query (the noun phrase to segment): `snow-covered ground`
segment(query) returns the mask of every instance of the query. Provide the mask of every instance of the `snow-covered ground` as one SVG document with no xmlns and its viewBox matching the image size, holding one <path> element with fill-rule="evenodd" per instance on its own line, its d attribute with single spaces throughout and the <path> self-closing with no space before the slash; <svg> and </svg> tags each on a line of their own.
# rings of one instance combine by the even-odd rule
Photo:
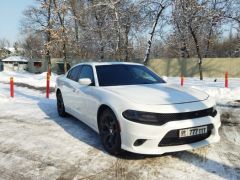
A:
<svg viewBox="0 0 240 180">
<path fill-rule="evenodd" d="M 14 78 L 14 82 L 27 84 L 28 85 L 38 87 L 46 87 L 46 81 L 47 73 L 45 72 L 41 74 L 34 74 L 24 71 L 21 72 L 17 71 L 2 71 L 4 72 L 0 72 L 0 82 L 9 83 L 10 79 L 10 77 L 12 77 Z M 51 87 L 55 87 L 55 82 L 58 75 L 57 75 L 53 73 L 52 72 L 50 80 L 50 85 Z"/>
<path fill-rule="evenodd" d="M 217 102 L 222 104 L 227 102 L 229 101 L 240 100 L 240 78 L 230 78 L 229 81 L 229 88 L 225 88 L 225 82 L 224 78 L 204 78 L 204 80 L 200 81 L 199 78 L 184 78 L 184 86 L 190 87 L 205 91 L 206 92 L 210 95 L 215 98 Z M 180 78 L 178 77 L 170 77 L 167 79 L 167 83 L 171 84 L 175 84 L 179 85 L 180 83 Z M 216 79 L 216 83 L 215 81 Z"/>
<path fill-rule="evenodd" d="M 2 62 L 28 62 L 28 60 L 20 56 L 11 56 L 7 58 L 2 60 Z"/>
<path fill-rule="evenodd" d="M 232 108 L 220 107 L 222 124 L 220 131 L 221 139 L 219 143 L 203 148 L 201 148 L 191 151 L 172 153 L 160 156 L 146 156 L 127 153 L 121 158 L 114 157 L 107 154 L 102 147 L 98 135 L 85 125 L 73 117 L 61 118 L 57 115 L 55 95 L 51 94 L 50 99 L 46 99 L 43 92 L 16 86 L 14 99 L 9 97 L 9 84 L 4 83 L 0 83 L 0 178 L 5 180 L 12 179 L 117 179 L 188 179 L 240 179 L 240 108 Z M 235 85 L 229 89 L 221 88 L 224 84 L 222 82 L 214 83 L 211 79 L 201 82 L 193 78 L 185 79 L 186 85 L 202 89 L 214 95 L 218 101 L 225 102 L 221 99 L 237 100 L 239 95 L 235 94 L 238 90 L 238 79 L 235 80 Z M 41 86 L 45 86 L 45 75 L 33 75 L 26 73 L 0 72 L 0 82 L 4 82 L 9 79 L 8 75 L 13 76 L 21 82 L 32 85 Z M 174 83 L 179 84 L 179 78 L 169 78 L 168 83 Z"/>
</svg>

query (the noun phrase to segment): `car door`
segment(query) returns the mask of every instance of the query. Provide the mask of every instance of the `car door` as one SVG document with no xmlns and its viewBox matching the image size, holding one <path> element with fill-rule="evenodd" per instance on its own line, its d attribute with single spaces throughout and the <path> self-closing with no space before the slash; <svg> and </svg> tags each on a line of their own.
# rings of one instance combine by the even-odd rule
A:
<svg viewBox="0 0 240 180">
<path fill-rule="evenodd" d="M 78 65 L 78 66 L 72 68 L 68 73 L 66 77 L 65 83 L 62 89 L 63 92 L 62 93 L 63 98 L 66 110 L 70 112 L 71 113 L 74 109 L 74 104 L 76 103 L 74 98 L 74 92 L 79 83 L 78 82 L 79 75 L 82 67 L 82 65 Z"/>
<path fill-rule="evenodd" d="M 83 65 L 83 66 L 79 75 L 79 79 L 83 78 L 87 78 L 91 79 L 92 82 L 93 83 L 88 86 L 84 85 L 82 85 L 78 83 L 78 87 L 76 87 L 74 94 L 74 98 L 77 103 L 75 104 L 74 109 L 74 110 L 78 112 L 79 114 L 80 119 L 90 126 L 93 126 L 94 115 L 96 110 L 97 102 L 94 96 L 93 97 L 93 92 L 95 89 L 95 82 L 93 70 L 92 66 L 88 65 Z"/>
</svg>

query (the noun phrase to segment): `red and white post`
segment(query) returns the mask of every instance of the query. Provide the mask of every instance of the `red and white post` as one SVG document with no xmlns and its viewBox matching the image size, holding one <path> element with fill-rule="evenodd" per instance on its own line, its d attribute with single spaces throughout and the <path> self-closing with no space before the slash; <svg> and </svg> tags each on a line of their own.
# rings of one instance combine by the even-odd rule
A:
<svg viewBox="0 0 240 180">
<path fill-rule="evenodd" d="M 225 88 L 228 88 L 229 86 L 228 76 L 228 72 L 226 70 L 225 75 Z"/>
<path fill-rule="evenodd" d="M 185 76 L 181 75 L 181 86 L 185 85 L 184 84 L 184 77 Z"/>
<path fill-rule="evenodd" d="M 12 97 L 13 99 L 14 95 L 14 81 L 13 77 L 10 77 L 10 97 Z"/>
<path fill-rule="evenodd" d="M 49 98 L 50 90 L 50 75 L 51 74 L 47 73 L 47 77 L 46 86 L 46 98 Z"/>
</svg>

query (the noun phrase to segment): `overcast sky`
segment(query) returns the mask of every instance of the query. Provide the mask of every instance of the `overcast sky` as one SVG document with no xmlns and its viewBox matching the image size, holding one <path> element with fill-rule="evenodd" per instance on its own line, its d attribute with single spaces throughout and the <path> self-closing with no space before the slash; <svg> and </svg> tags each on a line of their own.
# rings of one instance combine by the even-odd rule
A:
<svg viewBox="0 0 240 180">
<path fill-rule="evenodd" d="M 23 10 L 34 3 L 34 0 L 0 0 L 0 39 L 4 38 L 8 39 L 12 43 L 19 39 L 19 33 L 20 21 L 23 16 L 22 15 Z"/>
</svg>

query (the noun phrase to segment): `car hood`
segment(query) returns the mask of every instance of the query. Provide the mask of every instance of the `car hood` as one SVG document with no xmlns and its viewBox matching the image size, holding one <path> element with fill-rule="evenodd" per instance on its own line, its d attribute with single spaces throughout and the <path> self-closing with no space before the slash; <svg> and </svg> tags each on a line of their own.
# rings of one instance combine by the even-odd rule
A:
<svg viewBox="0 0 240 180">
<path fill-rule="evenodd" d="M 104 89 L 111 92 L 121 96 L 135 103 L 141 104 L 156 105 L 181 104 L 179 103 L 189 103 L 193 102 L 206 100 L 208 98 L 208 94 L 204 92 L 195 89 L 182 87 L 172 86 L 174 85 L 168 85 L 164 83 L 165 84 L 151 84 L 137 85 L 115 86 L 104 87 Z"/>
</svg>

